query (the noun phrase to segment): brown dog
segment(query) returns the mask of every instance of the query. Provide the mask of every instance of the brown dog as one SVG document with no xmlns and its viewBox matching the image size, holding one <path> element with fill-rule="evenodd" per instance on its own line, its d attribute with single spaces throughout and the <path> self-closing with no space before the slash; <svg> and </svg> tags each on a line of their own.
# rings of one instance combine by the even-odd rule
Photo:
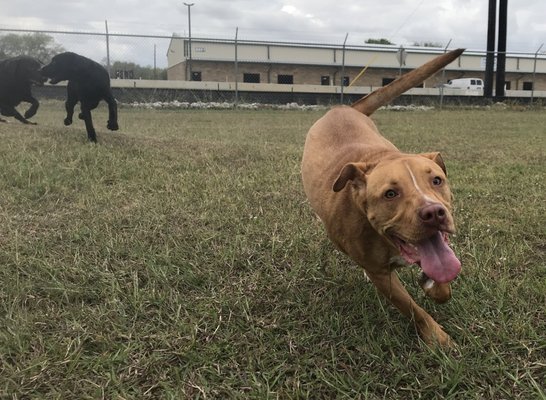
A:
<svg viewBox="0 0 546 400">
<path fill-rule="evenodd" d="M 335 107 L 311 127 L 306 139 L 302 163 L 302 177 L 305 192 L 311 205 L 324 224 L 329 237 L 337 247 L 364 268 L 369 278 L 384 296 L 405 315 L 413 320 L 419 333 L 427 344 L 451 345 L 451 339 L 428 313 L 416 304 L 399 280 L 394 270 L 398 266 L 416 263 L 424 270 L 420 282 L 426 294 L 439 303 L 447 301 L 451 296 L 450 282 L 459 274 L 461 264 L 447 243 L 447 236 L 455 231 L 451 210 L 452 196 L 446 178 L 446 168 L 439 153 L 428 153 L 415 155 L 402 153 L 379 133 L 369 116 L 378 108 L 424 80 L 459 56 L 464 49 L 459 49 L 438 57 L 357 102 L 350 107 L 346 106 Z"/>
</svg>

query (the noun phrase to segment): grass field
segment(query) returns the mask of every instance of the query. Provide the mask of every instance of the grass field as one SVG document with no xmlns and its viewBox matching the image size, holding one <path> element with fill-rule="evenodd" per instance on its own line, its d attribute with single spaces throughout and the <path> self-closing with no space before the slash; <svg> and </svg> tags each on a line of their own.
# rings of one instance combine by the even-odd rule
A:
<svg viewBox="0 0 546 400">
<path fill-rule="evenodd" d="M 453 283 L 454 299 L 441 307 L 426 299 L 417 285 L 417 268 L 407 268 L 399 272 L 416 301 L 431 313 L 459 345 L 456 351 L 446 353 L 424 346 L 411 323 L 384 301 L 356 265 L 333 249 L 305 200 L 299 178 L 299 163 L 306 131 L 323 111 L 167 111 L 120 108 L 120 132 L 106 132 L 106 108 L 94 112 L 99 145 L 88 144 L 82 121 L 64 128 L 62 103 L 45 103 L 35 118 L 39 126 L 0 123 L 0 398 L 23 399 L 269 399 L 546 399 L 546 237 L 545 232 L 546 110 L 452 110 L 420 112 L 377 112 L 374 117 L 384 135 L 406 152 L 442 151 L 454 193 L 458 233 L 451 241 L 464 266 L 461 276 Z"/>
</svg>

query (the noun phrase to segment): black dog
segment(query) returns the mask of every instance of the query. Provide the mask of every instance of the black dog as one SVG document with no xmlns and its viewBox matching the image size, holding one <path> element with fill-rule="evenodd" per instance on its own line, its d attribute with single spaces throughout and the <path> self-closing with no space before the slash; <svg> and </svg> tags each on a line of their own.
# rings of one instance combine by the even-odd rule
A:
<svg viewBox="0 0 546 400">
<path fill-rule="evenodd" d="M 108 103 L 109 113 L 107 128 L 111 130 L 118 130 L 117 111 L 117 104 L 111 90 L 109 74 L 103 66 L 92 60 L 77 54 L 70 52 L 66 52 L 54 56 L 49 64 L 43 67 L 41 71 L 44 76 L 50 79 L 52 85 L 64 80 L 68 80 L 66 107 L 67 115 L 64 121 L 65 125 L 71 125 L 75 106 L 79 100 L 81 107 L 81 112 L 78 117 L 84 120 L 89 140 L 95 142 L 97 141 L 96 134 L 92 121 L 91 111 L 97 107 L 100 100 L 104 100 Z"/>
<path fill-rule="evenodd" d="M 39 106 L 38 100 L 32 96 L 31 87 L 32 83 L 41 85 L 45 80 L 40 73 L 41 65 L 39 61 L 27 56 L 20 56 L 0 61 L 0 113 L 5 116 L 10 116 L 14 117 L 21 122 L 27 124 L 36 124 L 27 120 L 35 115 Z M 15 109 L 22 102 L 28 102 L 32 106 L 25 112 L 24 117 Z M 0 118 L 0 121 L 5 122 L 5 120 Z"/>
</svg>

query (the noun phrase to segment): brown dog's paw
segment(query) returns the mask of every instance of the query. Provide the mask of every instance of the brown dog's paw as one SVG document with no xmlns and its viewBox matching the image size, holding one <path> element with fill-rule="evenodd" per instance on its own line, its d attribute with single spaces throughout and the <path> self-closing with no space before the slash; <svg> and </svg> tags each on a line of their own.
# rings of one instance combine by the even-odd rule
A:
<svg viewBox="0 0 546 400">
<path fill-rule="evenodd" d="M 439 304 L 447 302 L 451 297 L 451 288 L 449 283 L 442 283 L 442 284 L 435 282 L 422 272 L 419 277 L 419 284 L 423 290 L 425 294 Z"/>
<path fill-rule="evenodd" d="M 443 348 L 455 348 L 456 344 L 447 333 L 440 329 L 440 330 L 434 332 L 432 335 L 426 342 L 429 346 L 433 346 L 437 345 Z"/>
<path fill-rule="evenodd" d="M 434 322 L 425 326 L 418 326 L 420 336 L 425 343 L 429 346 L 433 347 L 438 346 L 445 349 L 451 348 L 455 348 L 456 344 L 446 332 L 442 330 L 441 326 Z"/>
</svg>

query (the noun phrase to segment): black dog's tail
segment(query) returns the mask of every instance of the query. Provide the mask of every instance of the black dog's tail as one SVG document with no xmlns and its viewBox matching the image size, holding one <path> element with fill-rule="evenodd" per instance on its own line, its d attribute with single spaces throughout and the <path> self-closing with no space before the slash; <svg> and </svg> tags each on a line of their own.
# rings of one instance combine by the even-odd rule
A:
<svg viewBox="0 0 546 400">
<path fill-rule="evenodd" d="M 351 105 L 353 108 L 362 113 L 369 116 L 380 107 L 388 103 L 399 96 L 406 91 L 420 84 L 435 73 L 453 61 L 462 54 L 465 49 L 457 49 L 441 55 L 413 70 L 403 75 L 389 84 L 369 94 Z"/>
</svg>

